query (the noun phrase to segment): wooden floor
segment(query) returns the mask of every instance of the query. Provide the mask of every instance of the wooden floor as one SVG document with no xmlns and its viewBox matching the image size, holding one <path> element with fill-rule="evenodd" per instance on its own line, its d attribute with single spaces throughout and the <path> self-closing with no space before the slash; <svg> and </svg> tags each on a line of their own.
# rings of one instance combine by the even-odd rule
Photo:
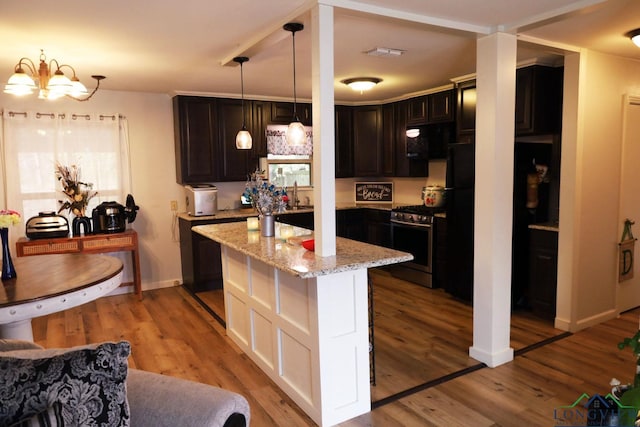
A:
<svg viewBox="0 0 640 427">
<path fill-rule="evenodd" d="M 467 350 L 471 342 L 471 308 L 452 299 L 440 291 L 406 288 L 406 282 L 397 282 L 383 274 L 374 276 L 377 385 L 372 387 L 374 410 L 340 425 L 348 426 L 549 426 L 561 423 L 553 418 L 555 408 L 572 404 L 581 394 L 607 394 L 612 376 L 626 382 L 633 380 L 635 361 L 631 350 L 619 351 L 616 345 L 622 338 L 631 336 L 637 331 L 639 310 L 626 313 L 621 317 L 539 347 L 527 347 L 560 332 L 525 315 L 513 317 L 512 345 L 517 351 L 513 362 L 491 369 L 468 357 Z M 251 407 L 251 426 L 311 426 L 316 425 L 226 337 L 222 326 L 185 290 L 178 287 L 145 292 L 143 302 L 131 294 L 107 297 L 64 312 L 33 319 L 34 340 L 45 347 L 65 347 L 99 341 L 126 339 L 133 344 L 129 366 L 224 387 L 245 395 Z M 468 367 L 460 376 L 446 376 Z M 421 310 L 412 309 L 420 302 Z M 413 387 L 408 394 L 401 392 Z"/>
</svg>

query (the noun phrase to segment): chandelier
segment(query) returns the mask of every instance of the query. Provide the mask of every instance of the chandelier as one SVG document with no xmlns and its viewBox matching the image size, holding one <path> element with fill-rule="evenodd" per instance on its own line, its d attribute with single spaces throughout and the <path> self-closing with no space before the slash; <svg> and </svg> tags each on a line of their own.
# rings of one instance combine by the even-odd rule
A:
<svg viewBox="0 0 640 427">
<path fill-rule="evenodd" d="M 29 58 L 21 58 L 14 68 L 14 73 L 9 79 L 5 87 L 4 92 L 18 96 L 22 96 L 32 94 L 36 89 L 39 90 L 39 98 L 52 100 L 60 98 L 65 96 L 79 101 L 87 101 L 95 94 L 99 87 L 101 80 L 105 79 L 105 76 L 99 75 L 90 76 L 97 81 L 97 85 L 90 94 L 87 89 L 79 80 L 76 75 L 75 69 L 71 66 L 66 64 L 59 64 L 57 60 L 53 59 L 47 64 L 46 57 L 42 49 L 41 51 L 38 68 Z M 61 70 L 67 67 L 73 75 L 69 79 Z M 29 72 L 25 72 L 25 67 Z"/>
</svg>

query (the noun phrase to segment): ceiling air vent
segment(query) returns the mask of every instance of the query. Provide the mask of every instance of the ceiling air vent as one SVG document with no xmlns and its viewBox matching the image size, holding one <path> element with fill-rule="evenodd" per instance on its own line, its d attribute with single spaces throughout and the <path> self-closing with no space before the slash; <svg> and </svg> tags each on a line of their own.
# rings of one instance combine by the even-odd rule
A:
<svg viewBox="0 0 640 427">
<path fill-rule="evenodd" d="M 372 49 L 365 52 L 368 56 L 391 57 L 397 57 L 402 55 L 406 51 L 399 49 L 381 47 L 377 47 Z"/>
</svg>

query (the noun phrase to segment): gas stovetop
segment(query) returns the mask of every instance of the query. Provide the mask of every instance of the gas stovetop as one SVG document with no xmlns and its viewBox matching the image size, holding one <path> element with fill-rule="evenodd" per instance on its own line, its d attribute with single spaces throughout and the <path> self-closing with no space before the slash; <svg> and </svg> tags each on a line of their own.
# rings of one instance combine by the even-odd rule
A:
<svg viewBox="0 0 640 427">
<path fill-rule="evenodd" d="M 390 218 L 392 222 L 399 222 L 415 224 L 433 224 L 433 216 L 437 213 L 444 212 L 444 208 L 432 208 L 421 205 L 411 205 L 409 206 L 403 206 L 392 209 Z"/>
</svg>

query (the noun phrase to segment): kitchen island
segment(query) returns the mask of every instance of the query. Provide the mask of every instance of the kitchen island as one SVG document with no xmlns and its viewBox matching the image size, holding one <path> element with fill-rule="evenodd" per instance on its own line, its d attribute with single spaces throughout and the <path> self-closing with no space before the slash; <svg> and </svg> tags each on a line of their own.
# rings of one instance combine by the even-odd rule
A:
<svg viewBox="0 0 640 427">
<path fill-rule="evenodd" d="M 413 260 L 411 254 L 337 237 L 335 256 L 320 257 L 298 245 L 287 243 L 277 237 L 280 224 L 276 224 L 276 237 L 262 237 L 259 231 L 248 231 L 245 222 L 194 226 L 193 231 L 220 243 L 222 248 L 223 285 L 227 335 L 320 426 L 334 425 L 370 411 L 369 365 L 368 268 L 398 263 Z M 294 235 L 311 234 L 309 230 L 294 228 Z"/>
</svg>

